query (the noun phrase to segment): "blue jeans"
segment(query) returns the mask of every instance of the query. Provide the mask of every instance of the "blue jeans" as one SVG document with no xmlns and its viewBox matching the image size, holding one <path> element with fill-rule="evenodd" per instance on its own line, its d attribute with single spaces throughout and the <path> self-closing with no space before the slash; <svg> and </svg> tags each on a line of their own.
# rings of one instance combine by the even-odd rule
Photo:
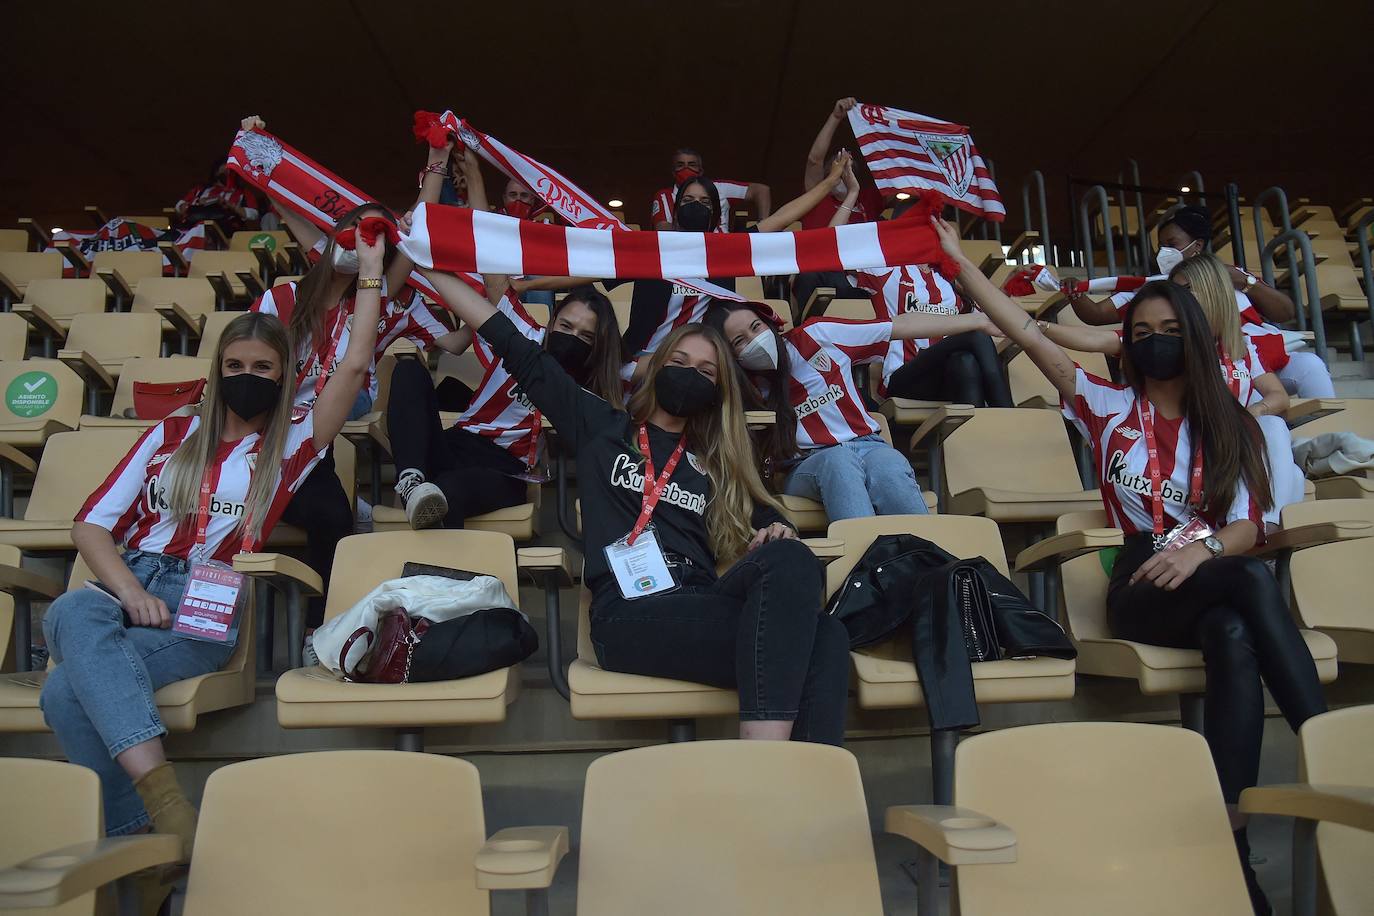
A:
<svg viewBox="0 0 1374 916">
<path fill-rule="evenodd" d="M 356 420 L 366 415 L 371 409 L 373 402 L 372 396 L 365 387 L 358 394 L 348 416 L 348 420 Z"/>
<path fill-rule="evenodd" d="M 785 494 L 821 501 L 830 520 L 881 515 L 926 514 L 928 510 L 909 460 L 884 441 L 880 435 L 872 434 L 836 445 L 811 451 L 791 473 L 783 490 Z"/>
<path fill-rule="evenodd" d="M 48 675 L 39 700 L 46 720 L 70 761 L 94 770 L 101 779 L 105 829 L 109 835 L 131 834 L 150 820 L 130 779 L 114 758 L 124 750 L 167 733 L 154 702 L 154 692 L 164 685 L 221 669 L 232 653 L 233 646 L 191 639 L 161 628 L 130 626 L 120 605 L 101 593 L 86 588 L 64 594 L 50 605 L 42 625 L 55 667 Z M 125 554 L 124 562 L 149 593 L 162 599 L 174 614 L 186 586 L 187 564 L 178 558 L 134 550 Z"/>
</svg>

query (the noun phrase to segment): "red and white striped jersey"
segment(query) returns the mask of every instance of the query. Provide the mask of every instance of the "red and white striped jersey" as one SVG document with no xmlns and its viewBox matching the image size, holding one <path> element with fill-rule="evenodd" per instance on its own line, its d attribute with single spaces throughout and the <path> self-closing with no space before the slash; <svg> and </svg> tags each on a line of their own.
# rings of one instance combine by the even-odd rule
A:
<svg viewBox="0 0 1374 916">
<path fill-rule="evenodd" d="M 1128 533 L 1153 532 L 1153 521 L 1148 453 L 1141 422 L 1141 404 L 1133 389 L 1098 378 L 1077 367 L 1074 399 L 1061 405 L 1064 416 L 1070 420 L 1091 445 L 1109 525 Z M 1192 466 L 1192 446 L 1186 418 L 1168 419 L 1155 412 L 1152 425 L 1157 442 L 1166 532 L 1189 516 L 1186 509 Z M 1262 513 L 1241 481 L 1225 518 L 1209 520 L 1217 527 L 1246 518 L 1262 526 Z"/>
<path fill-rule="evenodd" d="M 803 450 L 830 446 L 879 432 L 878 426 L 869 415 L 853 377 L 852 366 L 875 363 L 882 360 L 891 342 L 892 326 L 891 321 L 850 321 L 820 317 L 810 321 L 784 334 L 791 369 L 790 398 L 798 417 L 797 444 Z"/>
<path fill-rule="evenodd" d="M 728 232 L 732 214 L 736 204 L 744 202 L 750 183 L 727 180 L 713 180 L 720 197 L 721 211 L 721 224 L 718 231 Z M 651 204 L 651 228 L 662 222 L 672 222 L 674 218 L 676 191 L 675 187 L 659 189 Z"/>
<path fill-rule="evenodd" d="M 954 315 L 968 310 L 968 306 L 958 296 L 950 281 L 926 265 L 897 267 L 881 271 L 855 271 L 855 280 L 858 286 L 871 291 L 875 310 L 878 315 L 891 320 L 906 312 L 919 312 L 937 315 Z M 886 395 L 886 386 L 891 375 L 920 351 L 939 341 L 941 337 L 906 340 L 892 340 L 883 363 L 881 393 Z"/>
<path fill-rule="evenodd" d="M 667 336 L 679 327 L 689 324 L 700 323 L 704 318 L 710 304 L 715 300 L 711 297 L 702 295 L 689 287 L 674 282 L 666 307 L 663 320 L 651 335 L 644 349 L 645 353 L 653 353 Z"/>
<path fill-rule="evenodd" d="M 167 460 L 201 422 L 200 416 L 171 417 L 150 428 L 87 500 L 74 519 L 109 529 L 117 545 L 186 559 L 196 539 L 196 515 L 172 516 L 158 475 Z M 253 433 L 237 441 L 220 443 L 211 477 L 212 491 L 206 541 L 214 559 L 227 563 L 240 551 L 245 499 L 258 455 L 261 435 Z M 280 467 L 276 469 L 277 483 L 261 534 L 264 541 L 304 477 L 324 455 L 326 450 L 315 451 L 313 440 L 313 413 L 308 413 L 290 426 Z"/>
<path fill-rule="evenodd" d="M 1246 352 L 1243 358 L 1228 365 L 1228 361 L 1219 348 L 1220 364 L 1224 381 L 1242 406 L 1248 406 L 1263 399 L 1263 395 L 1254 389 L 1253 382 L 1256 377 L 1268 373 L 1275 373 L 1289 360 L 1286 351 L 1282 349 L 1280 336 L 1279 352 L 1282 356 L 1282 364 L 1274 365 L 1272 361 L 1272 351 L 1260 349 L 1255 338 L 1247 336 L 1245 337 L 1246 345 Z"/>
<path fill-rule="evenodd" d="M 396 299 L 389 298 L 383 279 L 381 316 L 379 320 L 376 347 L 366 383 L 367 389 L 374 401 L 378 394 L 375 365 L 390 344 L 402 336 L 410 339 L 422 349 L 431 349 L 436 338 L 449 332 L 413 290 L 406 290 Z M 347 351 L 354 303 L 351 298 L 332 307 L 325 315 L 320 343 L 312 349 L 311 342 L 303 341 L 297 356 L 297 388 L 295 402 L 297 408 L 309 408 L 316 396 L 316 386 L 321 368 L 327 361 L 331 365 L 330 372 Z M 288 325 L 296 302 L 297 283 L 292 281 L 270 288 L 251 306 L 251 310 L 276 315 Z M 334 360 L 329 360 L 328 348 L 337 329 L 339 334 L 334 350 Z"/>
<path fill-rule="evenodd" d="M 473 343 L 474 351 L 486 371 L 468 407 L 459 418 L 456 425 L 467 431 L 490 439 L 530 468 L 537 462 L 542 433 L 538 416 L 533 406 L 500 360 L 495 357 L 488 343 L 479 334 L 474 334 Z M 526 311 L 521 302 L 508 290 L 497 306 L 526 339 L 542 344 L 545 331 Z"/>
</svg>

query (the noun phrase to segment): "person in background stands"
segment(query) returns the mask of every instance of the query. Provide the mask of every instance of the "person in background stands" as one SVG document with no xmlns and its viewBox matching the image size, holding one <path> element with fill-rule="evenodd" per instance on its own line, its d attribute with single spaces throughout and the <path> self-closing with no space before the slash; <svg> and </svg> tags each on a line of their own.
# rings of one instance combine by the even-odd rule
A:
<svg viewBox="0 0 1374 916">
<path fill-rule="evenodd" d="M 651 202 L 651 227 L 659 232 L 675 228 L 676 204 L 682 186 L 687 180 L 705 175 L 702 155 L 691 147 L 683 147 L 674 151 L 671 161 L 673 182 L 671 186 L 660 189 Z M 760 183 L 719 180 L 715 182 L 718 191 L 721 215 L 714 231 L 730 232 L 730 217 L 738 203 L 749 204 L 758 220 L 762 220 L 772 213 L 770 187 Z"/>
</svg>

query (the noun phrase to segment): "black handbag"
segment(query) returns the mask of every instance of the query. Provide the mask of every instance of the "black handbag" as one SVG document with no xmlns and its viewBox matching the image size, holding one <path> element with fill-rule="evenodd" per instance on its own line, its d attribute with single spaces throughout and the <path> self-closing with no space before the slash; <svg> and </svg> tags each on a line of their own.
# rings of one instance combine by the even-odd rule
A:
<svg viewBox="0 0 1374 916">
<path fill-rule="evenodd" d="M 986 591 L 1000 658 L 1053 657 L 1063 659 L 1074 659 L 1078 653 L 1063 629 L 1052 617 L 1034 607 L 1017 587 L 984 558 L 980 557 L 969 562 L 975 567 Z"/>
<path fill-rule="evenodd" d="M 408 680 L 413 683 L 467 678 L 517 664 L 532 655 L 538 648 L 538 636 L 523 615 L 511 608 L 492 608 L 478 611 L 456 618 L 432 624 L 412 654 Z"/>
<path fill-rule="evenodd" d="M 977 662 L 997 660 L 1002 657 L 989 594 L 975 563 L 960 561 L 949 567 L 949 586 L 952 592 L 967 655 L 971 662 Z"/>
</svg>

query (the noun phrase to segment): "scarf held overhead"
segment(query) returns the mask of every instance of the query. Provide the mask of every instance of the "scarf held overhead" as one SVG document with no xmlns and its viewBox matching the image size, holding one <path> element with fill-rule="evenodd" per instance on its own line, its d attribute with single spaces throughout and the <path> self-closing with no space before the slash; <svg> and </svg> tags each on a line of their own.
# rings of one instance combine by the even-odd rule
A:
<svg viewBox="0 0 1374 916">
<path fill-rule="evenodd" d="M 566 275 L 629 279 L 790 275 L 803 272 L 863 269 L 910 264 L 935 264 L 944 276 L 953 279 L 959 266 L 942 252 L 929 218 L 930 206 L 939 206 L 937 200 L 925 198 L 898 220 L 799 231 L 761 234 L 736 234 L 585 229 L 553 226 L 455 207 L 422 204 L 414 211 L 411 234 L 401 243 L 401 250 L 422 268 L 518 275 Z"/>
</svg>

